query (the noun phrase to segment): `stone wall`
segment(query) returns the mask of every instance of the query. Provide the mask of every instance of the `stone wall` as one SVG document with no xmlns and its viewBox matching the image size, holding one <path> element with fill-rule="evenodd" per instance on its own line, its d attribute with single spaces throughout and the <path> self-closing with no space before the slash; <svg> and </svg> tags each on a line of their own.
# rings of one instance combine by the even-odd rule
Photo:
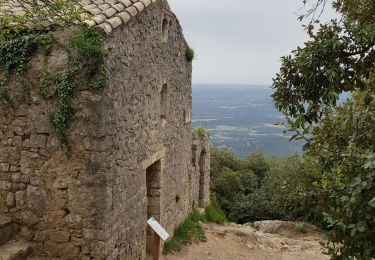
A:
<svg viewBox="0 0 375 260">
<path fill-rule="evenodd" d="M 93 92 L 81 85 L 74 100 L 75 118 L 69 132 L 71 150 L 65 154 L 54 134 L 48 121 L 48 112 L 53 110 L 53 102 L 43 100 L 38 93 L 37 84 L 42 74 L 43 57 L 37 54 L 30 63 L 24 86 L 19 88 L 12 76 L 9 87 L 14 106 L 4 106 L 0 112 L 0 214 L 11 219 L 19 226 L 19 237 L 29 241 L 38 257 L 69 259 L 144 259 L 146 255 L 146 221 L 148 216 L 154 215 L 171 235 L 174 229 L 191 211 L 193 207 L 204 206 L 209 199 L 209 141 L 207 137 L 200 137 L 191 133 L 191 63 L 187 62 L 185 56 L 187 45 L 178 22 L 165 1 L 158 1 L 129 22 L 126 26 L 119 27 L 103 41 L 107 54 L 108 83 L 104 90 Z M 64 71 L 67 62 L 65 50 L 57 44 L 49 59 L 49 69 L 55 73 Z M 66 44 L 68 33 L 56 33 L 56 39 Z"/>
</svg>

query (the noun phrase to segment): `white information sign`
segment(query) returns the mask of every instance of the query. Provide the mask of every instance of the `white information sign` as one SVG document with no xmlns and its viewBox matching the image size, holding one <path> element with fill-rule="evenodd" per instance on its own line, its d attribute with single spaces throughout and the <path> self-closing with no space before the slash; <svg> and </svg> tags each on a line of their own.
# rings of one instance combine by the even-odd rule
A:
<svg viewBox="0 0 375 260">
<path fill-rule="evenodd" d="M 147 222 L 150 227 L 154 230 L 163 241 L 167 241 L 166 240 L 169 236 L 169 235 L 161 225 L 152 217 L 147 221 Z"/>
</svg>

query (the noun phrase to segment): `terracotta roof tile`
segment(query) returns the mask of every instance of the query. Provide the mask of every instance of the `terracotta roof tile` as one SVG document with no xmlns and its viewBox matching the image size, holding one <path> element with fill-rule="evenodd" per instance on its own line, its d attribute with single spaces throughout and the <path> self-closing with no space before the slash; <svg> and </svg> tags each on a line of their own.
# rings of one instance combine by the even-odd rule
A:
<svg viewBox="0 0 375 260">
<path fill-rule="evenodd" d="M 85 23 L 92 27 L 96 26 L 103 29 L 105 33 L 110 34 L 113 30 L 121 25 L 129 22 L 131 18 L 136 16 L 146 8 L 159 0 L 78 0 L 78 7 L 82 9 L 83 13 L 80 15 L 85 19 Z M 0 3 L 0 16 L 18 16 L 23 15 L 25 11 L 24 7 L 21 7 L 17 0 L 10 0 L 5 3 Z M 51 22 L 45 21 L 46 26 L 51 25 Z"/>
</svg>

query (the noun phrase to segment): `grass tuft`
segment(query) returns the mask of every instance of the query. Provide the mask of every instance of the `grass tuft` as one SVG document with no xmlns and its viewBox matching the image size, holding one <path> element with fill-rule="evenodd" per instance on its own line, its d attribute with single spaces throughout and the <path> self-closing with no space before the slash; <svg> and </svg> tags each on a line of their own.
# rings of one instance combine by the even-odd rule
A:
<svg viewBox="0 0 375 260">
<path fill-rule="evenodd" d="M 297 223 L 295 226 L 296 230 L 300 233 L 307 233 L 306 226 L 306 224 L 304 223 Z"/>
<path fill-rule="evenodd" d="M 199 137 L 203 137 L 207 135 L 208 133 L 208 132 L 204 127 L 200 126 L 194 129 L 194 133 L 198 135 Z"/>
<path fill-rule="evenodd" d="M 199 222 L 203 220 L 204 216 L 200 214 L 196 211 L 193 211 L 185 221 L 178 226 L 174 232 L 172 239 L 165 243 L 163 253 L 166 254 L 170 253 L 174 251 L 180 251 L 183 246 L 193 243 L 206 242 L 207 240 L 203 229 Z"/>
<path fill-rule="evenodd" d="M 213 222 L 219 224 L 223 224 L 226 220 L 224 213 L 223 213 L 213 204 L 209 204 L 211 205 L 206 206 L 204 216 L 205 214 L 205 220 L 211 222 Z"/>
</svg>

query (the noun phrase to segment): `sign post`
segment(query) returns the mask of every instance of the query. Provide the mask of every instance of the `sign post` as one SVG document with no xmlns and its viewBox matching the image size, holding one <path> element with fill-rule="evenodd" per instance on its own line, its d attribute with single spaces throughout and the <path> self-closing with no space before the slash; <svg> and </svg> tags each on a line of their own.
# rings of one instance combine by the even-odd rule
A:
<svg viewBox="0 0 375 260">
<path fill-rule="evenodd" d="M 152 217 L 148 220 L 147 219 L 147 223 L 154 231 L 154 236 L 153 243 L 152 247 L 153 247 L 152 253 L 153 255 L 152 256 L 153 260 L 159 260 L 160 254 L 160 239 L 162 239 L 164 241 L 168 239 L 169 235 L 161 225 Z"/>
<path fill-rule="evenodd" d="M 159 260 L 160 254 L 160 240 L 161 238 L 164 242 L 165 241 L 168 239 L 169 235 L 161 225 L 152 217 L 147 221 L 147 222 L 149 226 L 153 229 L 154 233 L 153 244 L 153 260 Z"/>
</svg>

